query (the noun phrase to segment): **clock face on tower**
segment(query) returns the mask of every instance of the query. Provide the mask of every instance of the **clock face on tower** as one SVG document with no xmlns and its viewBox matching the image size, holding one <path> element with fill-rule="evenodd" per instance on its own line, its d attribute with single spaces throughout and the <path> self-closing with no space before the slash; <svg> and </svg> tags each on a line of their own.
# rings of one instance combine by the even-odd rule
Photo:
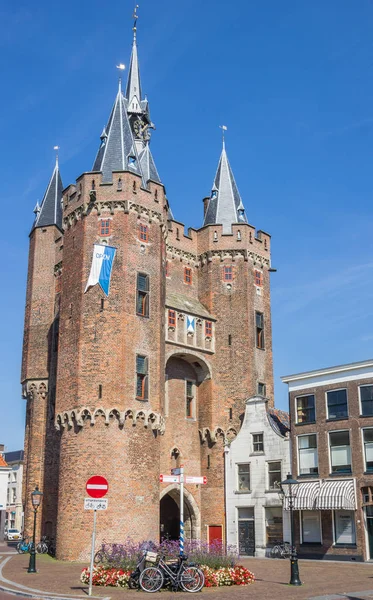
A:
<svg viewBox="0 0 373 600">
<path fill-rule="evenodd" d="M 136 119 L 133 124 L 133 128 L 134 132 L 137 137 L 142 137 L 142 134 L 144 129 L 146 125 L 141 119 Z"/>
</svg>

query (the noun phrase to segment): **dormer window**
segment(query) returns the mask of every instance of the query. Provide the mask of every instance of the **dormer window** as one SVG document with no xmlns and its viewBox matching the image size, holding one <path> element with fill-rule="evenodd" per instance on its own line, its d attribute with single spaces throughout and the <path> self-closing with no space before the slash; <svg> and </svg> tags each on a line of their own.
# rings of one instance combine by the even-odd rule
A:
<svg viewBox="0 0 373 600">
<path fill-rule="evenodd" d="M 213 189 L 215 190 L 212 190 L 211 195 L 211 199 L 213 199 L 217 197 L 217 190 Z"/>
<path fill-rule="evenodd" d="M 136 168 L 136 157 L 132 155 L 130 155 L 128 159 L 128 164 L 131 168 L 132 167 Z"/>
</svg>

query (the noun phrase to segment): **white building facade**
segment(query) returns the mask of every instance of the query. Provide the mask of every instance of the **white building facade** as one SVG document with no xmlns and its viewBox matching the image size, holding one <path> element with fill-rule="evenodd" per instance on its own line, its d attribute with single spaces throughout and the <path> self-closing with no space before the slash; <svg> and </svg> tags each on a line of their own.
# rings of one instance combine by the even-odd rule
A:
<svg viewBox="0 0 373 600">
<path fill-rule="evenodd" d="M 266 399 L 260 396 L 256 396 L 247 400 L 244 418 L 239 434 L 225 449 L 226 511 L 226 520 L 227 544 L 237 548 L 240 555 L 263 557 L 267 555 L 274 544 L 284 540 L 289 541 L 289 530 L 288 515 L 283 516 L 282 504 L 278 492 L 280 483 L 290 470 L 289 422 L 288 414 L 280 410 L 268 408 Z"/>
<path fill-rule="evenodd" d="M 6 518 L 5 525 L 7 529 L 15 528 L 22 532 L 23 530 L 23 519 L 24 515 L 22 501 L 23 470 L 24 450 L 9 452 L 4 453 L 4 457 L 10 469 L 8 476 L 7 501 L 6 504 Z"/>
</svg>

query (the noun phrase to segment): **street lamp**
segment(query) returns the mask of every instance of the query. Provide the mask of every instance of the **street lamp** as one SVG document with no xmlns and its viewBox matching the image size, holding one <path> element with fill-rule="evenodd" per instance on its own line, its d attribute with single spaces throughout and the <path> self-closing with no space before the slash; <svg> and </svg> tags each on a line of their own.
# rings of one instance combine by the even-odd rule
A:
<svg viewBox="0 0 373 600">
<path fill-rule="evenodd" d="M 37 485 L 34 490 L 31 494 L 31 500 L 34 512 L 33 537 L 32 547 L 30 553 L 30 558 L 29 562 L 28 573 L 36 573 L 36 547 L 35 543 L 36 525 L 36 517 L 39 506 L 40 506 L 43 494 L 39 490 Z"/>
<path fill-rule="evenodd" d="M 280 483 L 280 491 L 279 493 L 282 499 L 286 504 L 290 512 L 291 538 L 291 551 L 290 558 L 291 572 L 290 585 L 298 586 L 302 585 L 299 576 L 298 562 L 294 539 L 294 501 L 297 495 L 299 482 L 291 477 L 293 476 L 289 473 L 286 479 Z"/>
</svg>

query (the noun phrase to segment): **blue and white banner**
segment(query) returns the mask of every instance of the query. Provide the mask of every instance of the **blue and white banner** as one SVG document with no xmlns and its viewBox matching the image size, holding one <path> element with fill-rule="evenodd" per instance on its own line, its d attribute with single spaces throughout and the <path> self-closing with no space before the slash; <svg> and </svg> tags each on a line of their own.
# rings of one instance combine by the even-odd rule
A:
<svg viewBox="0 0 373 600">
<path fill-rule="evenodd" d="M 195 331 L 195 318 L 193 317 L 187 316 L 187 332 L 190 333 L 194 333 Z"/>
<path fill-rule="evenodd" d="M 90 274 L 85 290 L 85 293 L 90 287 L 99 283 L 104 293 L 108 296 L 109 292 L 110 283 L 112 267 L 116 251 L 116 248 L 105 245 L 95 244 L 94 246 L 92 262 Z"/>
</svg>

